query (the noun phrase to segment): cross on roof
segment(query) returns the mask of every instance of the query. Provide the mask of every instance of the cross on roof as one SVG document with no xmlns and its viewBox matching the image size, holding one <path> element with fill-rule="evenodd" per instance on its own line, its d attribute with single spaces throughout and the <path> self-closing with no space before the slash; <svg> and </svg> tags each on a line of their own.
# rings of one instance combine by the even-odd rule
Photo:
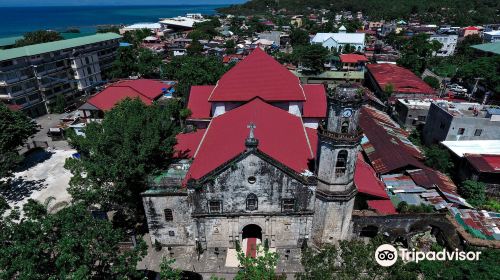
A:
<svg viewBox="0 0 500 280">
<path fill-rule="evenodd" d="M 254 138 L 254 130 L 256 127 L 256 125 L 252 122 L 250 122 L 248 126 L 246 127 L 250 129 L 249 138 L 252 139 Z"/>
</svg>

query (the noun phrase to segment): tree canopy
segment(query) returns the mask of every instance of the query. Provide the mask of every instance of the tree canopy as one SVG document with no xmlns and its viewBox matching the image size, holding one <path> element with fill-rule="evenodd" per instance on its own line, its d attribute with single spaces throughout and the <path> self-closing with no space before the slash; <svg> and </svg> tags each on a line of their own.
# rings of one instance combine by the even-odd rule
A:
<svg viewBox="0 0 500 280">
<path fill-rule="evenodd" d="M 22 159 L 22 157 L 18 153 L 18 148 L 24 144 L 28 138 L 36 133 L 38 129 L 36 123 L 20 111 L 13 111 L 0 101 L 0 178 L 11 176 L 13 170 Z"/>
<path fill-rule="evenodd" d="M 432 56 L 434 52 L 438 51 L 442 46 L 440 42 L 433 40 L 429 41 L 429 35 L 425 33 L 421 33 L 412 37 L 404 42 L 401 49 L 401 56 L 397 63 L 402 66 L 411 70 L 418 75 L 422 74 L 427 67 L 427 63 Z"/>
<path fill-rule="evenodd" d="M 70 135 L 70 144 L 76 148 L 81 155 L 80 159 L 67 159 L 65 167 L 73 173 L 68 191 L 75 201 L 81 201 L 88 205 L 100 205 L 104 210 L 115 209 L 133 210 L 142 209 L 140 193 L 145 190 L 147 176 L 156 171 L 164 169 L 169 163 L 178 130 L 178 107 L 175 100 L 167 103 L 165 108 L 155 105 L 147 106 L 138 99 L 126 99 L 105 114 L 102 123 L 94 122 L 89 123 L 85 129 L 85 137 L 74 134 Z"/>
<path fill-rule="evenodd" d="M 118 50 L 117 57 L 113 64 L 109 75 L 113 78 L 127 78 L 130 76 L 139 76 L 145 78 L 160 78 L 160 70 L 163 63 L 160 56 L 149 49 L 130 47 L 120 47 Z"/>
<path fill-rule="evenodd" d="M 304 45 L 294 48 L 293 54 L 302 66 L 306 72 L 319 73 L 324 70 L 324 64 L 329 53 L 329 51 L 320 44 L 312 44 L 308 45 Z"/>
<path fill-rule="evenodd" d="M 58 32 L 52 31 L 40 30 L 36 30 L 38 31 L 29 32 L 25 33 L 23 38 L 16 41 L 15 47 L 21 47 L 36 44 L 62 40 L 63 38 Z"/>
<path fill-rule="evenodd" d="M 183 97 L 185 102 L 187 102 L 190 89 L 192 85 L 215 85 L 222 75 L 232 67 L 232 65 L 224 65 L 219 57 L 211 56 L 179 56 L 174 58 L 171 62 L 165 65 L 162 71 L 162 78 L 164 78 L 178 81 L 177 92 L 178 96 Z"/>
<path fill-rule="evenodd" d="M 124 251 L 120 249 L 119 243 L 125 240 L 124 232 L 114 229 L 110 221 L 94 219 L 82 204 L 78 204 L 67 207 L 54 214 L 48 214 L 45 206 L 31 199 L 23 208 L 25 215 L 21 220 L 18 213 L 17 209 L 0 219 L 0 239 L 3 243 L 0 247 L 0 279 L 7 279 L 123 279 L 128 279 L 141 276 L 136 269 L 137 262 L 146 254 L 146 245 L 142 240 L 135 248 Z"/>
</svg>

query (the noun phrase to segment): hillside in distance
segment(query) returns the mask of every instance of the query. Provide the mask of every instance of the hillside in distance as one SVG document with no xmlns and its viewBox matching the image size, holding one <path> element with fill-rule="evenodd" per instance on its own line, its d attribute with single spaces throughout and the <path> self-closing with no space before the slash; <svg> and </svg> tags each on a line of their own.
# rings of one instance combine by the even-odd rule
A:
<svg viewBox="0 0 500 280">
<path fill-rule="evenodd" d="M 417 1 L 405 0 L 365 0 L 361 1 L 345 0 L 252 0 L 240 5 L 232 5 L 228 7 L 218 9 L 219 12 L 226 14 L 244 15 L 265 14 L 275 10 L 285 9 L 287 14 L 307 14 L 308 8 L 317 9 L 327 9 L 333 12 L 346 11 L 356 12 L 361 11 L 372 20 L 384 19 L 388 20 L 397 19 L 407 19 L 414 15 L 421 20 L 428 23 L 445 23 L 462 26 L 477 24 L 496 23 L 500 23 L 500 1 L 496 0 L 421 0 Z"/>
</svg>

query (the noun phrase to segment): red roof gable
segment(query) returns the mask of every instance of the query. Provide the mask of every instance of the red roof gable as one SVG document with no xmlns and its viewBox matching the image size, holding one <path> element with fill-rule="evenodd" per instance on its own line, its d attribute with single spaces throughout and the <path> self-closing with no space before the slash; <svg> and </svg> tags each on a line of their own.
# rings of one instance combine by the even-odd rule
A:
<svg viewBox="0 0 500 280">
<path fill-rule="evenodd" d="M 256 97 L 259 97 L 266 101 L 304 101 L 305 97 L 299 79 L 274 59 L 258 47 L 253 52 L 222 76 L 208 101 L 248 101 Z"/>
<path fill-rule="evenodd" d="M 430 86 L 408 69 L 396 65 L 390 64 L 368 64 L 367 67 L 369 71 L 374 78 L 381 89 L 384 90 L 386 85 L 391 84 L 393 85 L 395 93 L 400 93 L 435 94 L 435 90 L 432 88 Z"/>
<path fill-rule="evenodd" d="M 163 94 L 164 89 L 168 89 L 173 86 L 164 83 L 160 81 L 147 79 L 138 79 L 136 80 L 125 80 L 114 83 L 111 87 L 129 87 L 150 99 L 155 99 Z"/>
<path fill-rule="evenodd" d="M 192 115 L 191 113 L 190 119 L 209 119 L 211 112 L 211 104 L 207 101 L 210 95 L 215 86 L 192 86 L 190 91 L 188 103 L 187 108 L 191 109 Z"/>
<path fill-rule="evenodd" d="M 477 171 L 487 173 L 500 173 L 500 155 L 495 155 L 475 154 L 466 154 L 465 157 L 467 160 Z"/>
<path fill-rule="evenodd" d="M 392 203 L 391 200 L 369 200 L 371 201 L 367 201 L 368 207 L 371 209 L 375 210 L 377 213 L 382 214 L 397 214 L 397 212 Z"/>
<path fill-rule="evenodd" d="M 300 118 L 266 103 L 258 98 L 246 104 L 217 117 L 213 118 L 201 142 L 188 173 L 185 179 L 198 179 L 235 157 L 246 150 L 245 141 L 249 134 L 248 124 L 252 122 L 256 125 L 255 136 L 259 141 L 258 149 L 269 156 L 297 172 L 301 172 L 308 168 L 309 161 L 314 157 L 311 146 L 304 127 Z"/>
<path fill-rule="evenodd" d="M 427 188 L 433 188 L 436 186 L 442 191 L 449 193 L 456 194 L 457 187 L 450 178 L 446 175 L 436 170 L 426 167 L 418 170 L 411 170 L 407 172 L 408 174 L 417 185 Z"/>
<path fill-rule="evenodd" d="M 103 111 L 111 110 L 116 104 L 123 100 L 127 98 L 133 99 L 138 98 L 144 103 L 148 105 L 152 104 L 152 100 L 142 95 L 133 89 L 128 87 L 115 87 L 111 86 L 102 91 L 89 99 L 87 102 L 94 106 Z"/>
<path fill-rule="evenodd" d="M 138 98 L 146 104 L 150 106 L 151 102 L 163 94 L 163 89 L 171 88 L 171 86 L 156 80 L 139 79 L 137 80 L 125 80 L 117 82 L 109 86 L 105 89 L 89 99 L 87 102 L 101 110 L 104 111 L 112 109 L 115 105 L 126 98 Z"/>
<path fill-rule="evenodd" d="M 364 55 L 356 54 L 341 54 L 340 57 L 341 62 L 344 63 L 354 63 L 363 62 L 367 62 L 368 60 Z"/>
<path fill-rule="evenodd" d="M 366 194 L 380 198 L 387 199 L 389 198 L 385 190 L 385 186 L 377 177 L 375 171 L 369 164 L 364 161 L 363 157 L 360 152 L 357 158 L 354 176 L 354 181 L 357 188 L 360 193 Z"/>
<path fill-rule="evenodd" d="M 303 85 L 303 89 L 306 97 L 306 101 L 303 105 L 303 117 L 322 118 L 326 117 L 327 103 L 326 96 L 326 92 L 324 87 L 321 83 L 317 85 Z"/>
<path fill-rule="evenodd" d="M 174 158 L 185 158 L 189 159 L 193 157 L 200 142 L 202 138 L 206 131 L 206 129 L 198 129 L 197 131 L 189 133 L 181 133 L 176 136 L 177 143 L 174 147 Z"/>
</svg>

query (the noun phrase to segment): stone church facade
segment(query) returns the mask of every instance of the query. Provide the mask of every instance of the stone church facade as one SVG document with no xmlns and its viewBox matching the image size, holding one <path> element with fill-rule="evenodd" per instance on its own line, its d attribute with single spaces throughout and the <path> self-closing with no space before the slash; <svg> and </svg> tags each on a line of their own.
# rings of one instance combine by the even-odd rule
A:
<svg viewBox="0 0 500 280">
<path fill-rule="evenodd" d="M 208 127 L 178 137 L 178 149 L 179 162 L 175 164 L 151 185 L 149 190 L 143 193 L 143 202 L 152 241 L 167 246 L 190 246 L 206 248 L 235 248 L 236 244 L 249 237 L 257 238 L 275 248 L 300 248 L 305 242 L 317 246 L 350 238 L 352 230 L 351 219 L 357 189 L 354 184 L 354 172 L 361 136 L 358 124 L 361 96 L 357 90 L 348 86 L 340 86 L 329 96 L 322 90 L 326 110 L 324 119 L 317 129 L 305 127 L 301 117 L 268 103 L 265 96 L 259 96 L 230 111 L 212 118 Z M 247 63 L 235 67 L 252 67 Z M 268 58 L 262 57 L 264 66 Z M 218 92 L 211 92 L 211 97 Z"/>
</svg>

